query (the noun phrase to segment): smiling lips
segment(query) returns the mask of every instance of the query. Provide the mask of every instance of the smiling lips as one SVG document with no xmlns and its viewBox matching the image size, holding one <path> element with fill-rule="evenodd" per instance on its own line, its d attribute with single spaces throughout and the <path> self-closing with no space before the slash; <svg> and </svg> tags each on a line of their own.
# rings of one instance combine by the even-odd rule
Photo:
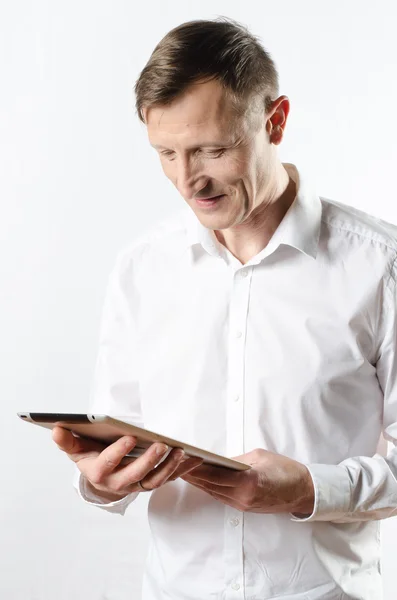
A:
<svg viewBox="0 0 397 600">
<path fill-rule="evenodd" d="M 222 195 L 213 195 L 215 196 L 204 198 L 197 198 L 197 200 L 202 200 L 207 201 L 219 198 Z"/>
<path fill-rule="evenodd" d="M 196 197 L 196 201 L 199 206 L 212 206 L 214 205 L 224 197 L 223 193 L 222 195 L 214 196 L 210 198 L 201 199 Z"/>
</svg>

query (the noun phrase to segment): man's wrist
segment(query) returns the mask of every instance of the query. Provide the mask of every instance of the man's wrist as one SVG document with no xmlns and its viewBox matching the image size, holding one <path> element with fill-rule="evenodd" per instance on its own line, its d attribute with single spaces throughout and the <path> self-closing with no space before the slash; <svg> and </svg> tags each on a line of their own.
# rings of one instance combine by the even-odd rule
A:
<svg viewBox="0 0 397 600">
<path fill-rule="evenodd" d="M 294 507 L 294 511 L 289 511 L 295 516 L 299 518 L 307 517 L 313 513 L 315 504 L 315 490 L 312 477 L 308 468 L 306 466 L 304 472 L 303 472 L 299 495 L 300 499 Z"/>
</svg>

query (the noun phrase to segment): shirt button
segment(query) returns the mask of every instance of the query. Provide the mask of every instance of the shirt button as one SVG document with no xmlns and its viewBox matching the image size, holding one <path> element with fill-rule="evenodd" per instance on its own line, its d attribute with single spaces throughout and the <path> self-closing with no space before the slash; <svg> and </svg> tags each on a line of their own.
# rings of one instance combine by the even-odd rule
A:
<svg viewBox="0 0 397 600">
<path fill-rule="evenodd" d="M 240 589 L 240 585 L 237 583 L 233 583 L 231 586 L 232 589 L 236 591 L 238 591 Z"/>
<path fill-rule="evenodd" d="M 240 520 L 237 518 L 232 518 L 231 520 L 230 518 L 230 523 L 232 526 L 237 527 L 239 524 Z"/>
<path fill-rule="evenodd" d="M 240 272 L 242 278 L 243 278 L 247 277 L 248 273 L 248 271 L 246 270 L 244 270 Z"/>
<path fill-rule="evenodd" d="M 236 338 L 240 338 L 242 337 L 242 333 L 241 331 L 237 331 L 236 334 Z"/>
<path fill-rule="evenodd" d="M 238 402 L 240 398 L 239 394 L 238 396 L 237 394 L 234 398 L 234 402 Z"/>
</svg>

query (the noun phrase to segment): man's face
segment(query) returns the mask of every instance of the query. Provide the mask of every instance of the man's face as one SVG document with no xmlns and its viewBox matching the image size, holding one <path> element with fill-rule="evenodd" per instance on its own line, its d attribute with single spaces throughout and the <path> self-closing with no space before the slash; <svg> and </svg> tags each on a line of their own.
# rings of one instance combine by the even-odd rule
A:
<svg viewBox="0 0 397 600">
<path fill-rule="evenodd" d="M 231 101 L 217 80 L 194 84 L 180 97 L 167 106 L 156 106 L 144 111 L 150 144 L 158 151 L 164 173 L 171 181 L 194 212 L 201 223 L 209 229 L 217 230 L 226 229 L 250 222 L 250 217 L 267 198 L 267 191 L 271 187 L 274 162 L 276 157 L 274 145 L 270 142 L 266 124 L 268 120 L 264 112 L 242 116 L 236 115 Z M 204 199 L 221 196 L 211 201 Z"/>
</svg>

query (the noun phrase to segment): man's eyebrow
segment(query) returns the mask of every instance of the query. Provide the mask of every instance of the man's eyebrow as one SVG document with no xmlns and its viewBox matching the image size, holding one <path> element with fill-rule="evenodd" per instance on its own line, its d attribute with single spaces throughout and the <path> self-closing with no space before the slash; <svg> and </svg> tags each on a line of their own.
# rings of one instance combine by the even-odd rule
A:
<svg viewBox="0 0 397 600">
<path fill-rule="evenodd" d="M 236 143 L 235 141 L 221 142 L 207 141 L 209 142 L 203 142 L 200 144 L 196 144 L 192 146 L 187 148 L 187 150 L 192 150 L 203 147 L 222 148 L 234 145 Z M 169 148 L 159 144 L 151 144 L 153 148 L 157 149 L 158 150 L 168 150 Z"/>
</svg>

